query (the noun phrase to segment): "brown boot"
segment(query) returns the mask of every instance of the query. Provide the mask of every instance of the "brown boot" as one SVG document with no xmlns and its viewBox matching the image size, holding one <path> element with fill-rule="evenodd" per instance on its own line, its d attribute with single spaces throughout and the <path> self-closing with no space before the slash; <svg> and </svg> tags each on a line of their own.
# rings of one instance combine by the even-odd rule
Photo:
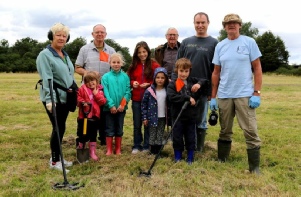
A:
<svg viewBox="0 0 301 197">
<path fill-rule="evenodd" d="M 111 155 L 112 153 L 112 145 L 113 137 L 106 137 L 106 143 L 107 151 L 106 155 Z"/>
<path fill-rule="evenodd" d="M 115 137 L 115 153 L 116 155 L 120 155 L 121 153 L 121 145 L 122 137 Z"/>
</svg>

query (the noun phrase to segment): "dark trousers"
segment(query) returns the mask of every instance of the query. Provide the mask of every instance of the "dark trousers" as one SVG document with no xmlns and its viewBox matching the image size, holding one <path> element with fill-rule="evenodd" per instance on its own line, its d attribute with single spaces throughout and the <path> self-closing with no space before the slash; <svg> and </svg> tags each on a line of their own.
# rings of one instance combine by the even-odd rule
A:
<svg viewBox="0 0 301 197">
<path fill-rule="evenodd" d="M 141 110 L 141 102 L 133 101 L 132 100 L 132 105 L 133 121 L 134 127 L 133 134 L 134 142 L 133 149 L 142 149 L 146 150 L 149 149 L 149 128 L 144 126 L 144 133 L 142 136 L 142 129 Z M 143 145 L 142 147 L 142 143 L 143 141 Z"/>
<path fill-rule="evenodd" d="M 100 119 L 98 122 L 99 127 L 98 125 L 99 136 L 98 138 L 101 143 L 101 145 L 105 145 L 106 143 L 106 134 L 105 130 L 106 124 L 106 116 L 103 110 L 103 106 L 101 106 L 101 110 Z"/>
<path fill-rule="evenodd" d="M 99 121 L 98 119 L 94 120 L 92 119 L 88 119 L 87 122 L 86 135 L 83 134 L 84 128 L 84 119 L 78 119 L 77 121 L 78 125 L 77 130 L 78 142 L 84 143 L 88 141 L 92 142 L 96 142 L 98 126 Z"/>
<path fill-rule="evenodd" d="M 123 131 L 124 119 L 126 112 L 119 112 L 115 114 L 111 114 L 110 111 L 105 111 L 106 121 L 106 130 L 105 128 L 106 136 L 109 137 L 114 137 L 114 136 L 118 137 L 122 137 L 123 135 Z"/>
<path fill-rule="evenodd" d="M 55 124 L 55 120 L 52 113 L 49 112 L 46 107 L 46 103 L 44 102 L 43 101 L 43 105 L 46 111 L 52 125 L 52 131 L 50 141 L 50 146 L 51 150 L 52 160 L 54 162 L 60 161 L 60 145 L 62 141 L 66 128 L 66 122 L 69 112 L 68 108 L 67 108 L 66 104 L 62 104 L 56 103 L 56 117 L 58 126 L 59 138 L 58 139 L 57 133 Z M 60 141 L 58 140 L 59 139 L 60 139 Z"/>
<path fill-rule="evenodd" d="M 187 150 L 194 150 L 195 148 L 195 139 L 196 121 L 194 120 L 178 120 L 175 124 L 173 130 L 173 146 L 174 150 L 184 151 L 184 145 L 186 149 Z M 185 139 L 185 144 L 184 142 Z"/>
</svg>

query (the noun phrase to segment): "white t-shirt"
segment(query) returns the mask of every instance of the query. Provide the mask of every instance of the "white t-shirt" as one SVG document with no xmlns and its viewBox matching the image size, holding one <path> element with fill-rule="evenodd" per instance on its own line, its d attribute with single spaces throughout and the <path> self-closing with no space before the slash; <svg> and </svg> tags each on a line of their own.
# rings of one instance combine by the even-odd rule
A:
<svg viewBox="0 0 301 197">
<path fill-rule="evenodd" d="M 164 88 L 160 90 L 156 90 L 157 103 L 158 107 L 158 118 L 166 117 L 165 116 L 165 112 L 166 108 L 165 110 L 166 100 L 166 92 L 165 88 Z"/>
</svg>

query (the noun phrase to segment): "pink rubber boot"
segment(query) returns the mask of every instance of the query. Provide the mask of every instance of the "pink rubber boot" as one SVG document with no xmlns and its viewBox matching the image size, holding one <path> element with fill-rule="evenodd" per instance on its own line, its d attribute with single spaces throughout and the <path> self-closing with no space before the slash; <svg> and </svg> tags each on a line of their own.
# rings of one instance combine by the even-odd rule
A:
<svg viewBox="0 0 301 197">
<path fill-rule="evenodd" d="M 96 161 L 98 160 L 98 158 L 96 154 L 96 142 L 90 142 L 89 145 L 90 150 L 89 148 L 90 156 L 94 161 Z"/>
</svg>

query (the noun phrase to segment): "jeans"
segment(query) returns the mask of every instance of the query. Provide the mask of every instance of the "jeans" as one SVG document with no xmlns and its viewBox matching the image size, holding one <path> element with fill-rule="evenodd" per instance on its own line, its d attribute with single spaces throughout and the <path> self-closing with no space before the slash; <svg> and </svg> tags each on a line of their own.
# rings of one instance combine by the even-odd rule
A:
<svg viewBox="0 0 301 197">
<path fill-rule="evenodd" d="M 124 112 L 119 112 L 115 114 L 111 114 L 110 111 L 105 111 L 104 113 L 106 117 L 106 126 L 105 130 L 107 138 L 108 137 L 114 137 L 114 136 L 118 137 L 122 137 L 123 135 L 123 131 L 124 119 L 126 114 L 125 110 Z"/>
<path fill-rule="evenodd" d="M 141 102 L 136 101 L 132 101 L 132 105 L 133 121 L 134 127 L 133 134 L 134 142 L 133 149 L 137 149 L 142 150 L 140 149 L 148 150 L 149 148 L 149 128 L 144 126 L 144 136 L 142 136 L 142 128 L 141 109 Z M 142 143 L 143 141 L 143 146 L 141 145 Z M 143 140 L 144 137 L 144 142 Z"/>
<path fill-rule="evenodd" d="M 200 107 L 201 111 L 201 121 L 197 123 L 197 127 L 201 129 L 206 130 L 208 129 L 207 122 L 208 105 L 208 103 L 207 96 L 201 96 L 200 100 L 198 105 L 203 105 Z"/>
</svg>

